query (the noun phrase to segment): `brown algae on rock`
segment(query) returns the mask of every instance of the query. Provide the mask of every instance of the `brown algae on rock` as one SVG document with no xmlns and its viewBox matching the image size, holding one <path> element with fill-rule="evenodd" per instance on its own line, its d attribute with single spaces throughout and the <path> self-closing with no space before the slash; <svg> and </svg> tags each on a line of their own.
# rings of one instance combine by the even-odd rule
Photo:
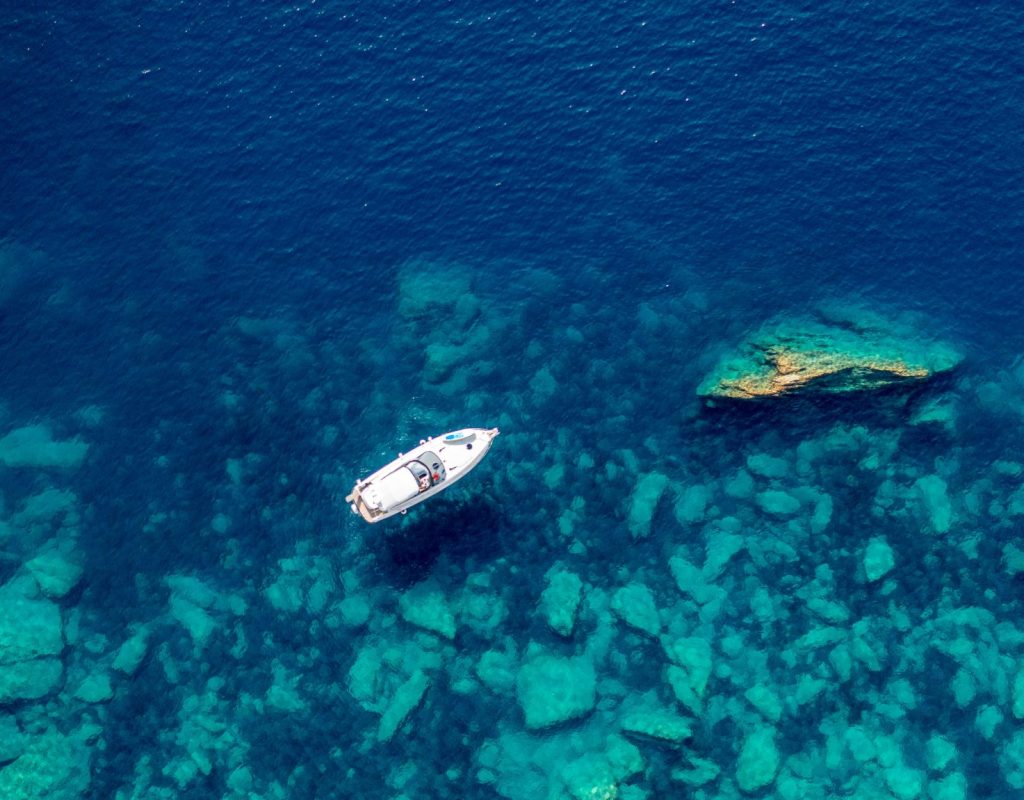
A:
<svg viewBox="0 0 1024 800">
<path fill-rule="evenodd" d="M 711 398 L 754 399 L 800 393 L 841 393 L 869 390 L 907 382 L 920 381 L 954 368 L 963 358 L 953 346 L 929 336 L 924 326 L 901 319 L 888 319 L 861 309 L 830 309 L 809 316 L 777 317 L 763 326 L 719 362 L 697 389 L 698 395 Z"/>
</svg>

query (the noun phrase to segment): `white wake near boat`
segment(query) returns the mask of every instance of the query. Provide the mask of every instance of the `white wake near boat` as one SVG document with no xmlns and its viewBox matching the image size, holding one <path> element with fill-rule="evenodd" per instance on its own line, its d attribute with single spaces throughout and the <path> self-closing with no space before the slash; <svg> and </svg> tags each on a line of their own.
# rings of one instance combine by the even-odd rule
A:
<svg viewBox="0 0 1024 800">
<path fill-rule="evenodd" d="M 466 428 L 423 440 L 409 452 L 400 454 L 397 458 L 364 479 L 358 480 L 346 500 L 353 512 L 371 524 L 401 513 L 448 488 L 479 464 L 499 434 L 499 429 Z"/>
</svg>

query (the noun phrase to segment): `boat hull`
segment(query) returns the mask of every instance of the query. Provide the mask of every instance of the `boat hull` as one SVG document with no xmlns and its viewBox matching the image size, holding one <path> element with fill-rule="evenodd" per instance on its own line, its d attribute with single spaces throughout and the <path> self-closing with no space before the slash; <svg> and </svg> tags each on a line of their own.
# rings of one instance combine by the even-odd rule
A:
<svg viewBox="0 0 1024 800">
<path fill-rule="evenodd" d="M 467 428 L 429 438 L 379 469 L 368 477 L 357 481 L 352 491 L 346 498 L 351 510 L 368 523 L 374 523 L 404 513 L 409 509 L 440 493 L 461 479 L 480 463 L 499 434 L 499 429 Z"/>
</svg>

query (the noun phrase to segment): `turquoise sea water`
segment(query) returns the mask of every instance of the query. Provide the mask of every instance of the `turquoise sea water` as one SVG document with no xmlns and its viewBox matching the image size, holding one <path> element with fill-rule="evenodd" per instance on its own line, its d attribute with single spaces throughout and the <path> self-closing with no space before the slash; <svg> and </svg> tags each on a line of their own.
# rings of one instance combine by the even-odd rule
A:
<svg viewBox="0 0 1024 800">
<path fill-rule="evenodd" d="M 731 798 L 1013 798 L 1024 792 L 1024 509 L 1022 299 L 1021 11 L 954 4 L 526 4 L 160 4 L 4 10 L 0 124 L 0 796 L 43 798 Z M 772 320 L 822 314 L 848 331 L 870 318 L 907 345 L 945 341 L 964 358 L 934 380 L 876 392 L 706 404 L 696 390 L 723 357 Z M 342 501 L 354 481 L 425 437 L 468 425 L 502 428 L 492 453 L 458 487 L 398 519 L 368 527 Z"/>
</svg>

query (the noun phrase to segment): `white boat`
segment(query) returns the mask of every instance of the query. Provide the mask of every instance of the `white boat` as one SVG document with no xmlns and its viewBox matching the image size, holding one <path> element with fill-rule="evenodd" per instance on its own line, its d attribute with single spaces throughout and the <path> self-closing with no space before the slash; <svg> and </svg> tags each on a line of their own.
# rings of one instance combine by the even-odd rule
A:
<svg viewBox="0 0 1024 800">
<path fill-rule="evenodd" d="M 439 493 L 459 480 L 481 462 L 499 433 L 499 429 L 466 428 L 421 441 L 418 446 L 405 453 L 364 479 L 357 481 L 352 491 L 346 498 L 351 510 L 369 523 L 374 523 L 400 513 L 404 514 L 410 508 Z"/>
</svg>

